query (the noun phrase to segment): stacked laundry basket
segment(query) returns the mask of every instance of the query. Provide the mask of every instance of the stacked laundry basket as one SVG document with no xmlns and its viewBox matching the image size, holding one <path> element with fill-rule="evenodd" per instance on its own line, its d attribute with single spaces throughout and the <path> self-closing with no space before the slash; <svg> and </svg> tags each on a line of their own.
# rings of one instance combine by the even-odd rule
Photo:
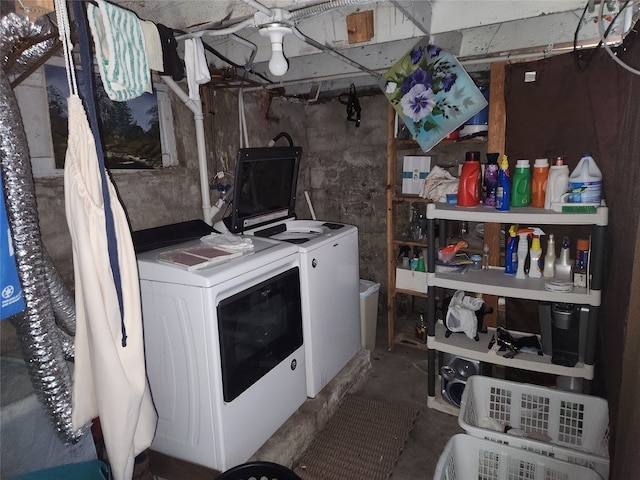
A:
<svg viewBox="0 0 640 480">
<path fill-rule="evenodd" d="M 608 405 L 606 400 L 597 397 L 476 375 L 469 378 L 462 399 L 459 415 L 459 423 L 466 433 L 453 436 L 446 446 L 437 464 L 434 480 L 457 480 L 475 478 L 486 480 L 553 479 L 574 480 L 607 480 L 609 475 L 608 432 Z"/>
</svg>

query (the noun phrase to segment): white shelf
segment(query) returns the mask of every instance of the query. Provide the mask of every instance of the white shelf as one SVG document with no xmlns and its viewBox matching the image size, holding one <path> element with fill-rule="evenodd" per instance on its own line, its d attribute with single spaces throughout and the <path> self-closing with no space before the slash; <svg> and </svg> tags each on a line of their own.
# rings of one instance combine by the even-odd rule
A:
<svg viewBox="0 0 640 480">
<path fill-rule="evenodd" d="M 590 290 L 574 287 L 572 291 L 567 293 L 552 292 L 545 289 L 545 278 L 530 278 L 518 279 L 513 275 L 504 274 L 504 267 L 490 267 L 489 271 L 468 269 L 465 273 L 445 273 L 439 272 L 427 273 L 427 285 L 457 290 L 507 297 L 554 302 L 559 302 L 600 306 L 601 292 L 597 290 Z"/>
<path fill-rule="evenodd" d="M 435 337 L 427 337 L 427 348 L 436 350 L 470 359 L 508 367 L 557 375 L 584 378 L 591 381 L 594 377 L 594 366 L 580 363 L 573 367 L 569 367 L 553 364 L 549 355 L 538 355 L 531 353 L 519 353 L 513 358 L 507 358 L 503 356 L 504 352 L 497 352 L 488 348 L 489 343 L 496 329 L 488 328 L 488 333 L 479 333 L 480 340 L 476 342 L 462 333 L 452 333 L 447 339 L 445 336 L 446 328 L 442 322 L 438 321 L 435 326 L 436 330 Z M 531 334 L 515 332 L 509 332 L 515 337 Z"/>
<path fill-rule="evenodd" d="M 606 226 L 608 222 L 608 207 L 599 207 L 596 213 L 564 213 L 532 207 L 519 207 L 506 211 L 499 211 L 494 208 L 481 205 L 474 207 L 459 207 L 455 204 L 439 203 L 431 203 L 427 205 L 426 219 L 437 219 L 467 221 L 497 223 L 505 223 L 525 225 L 550 224 L 577 225 L 589 225 Z"/>
</svg>

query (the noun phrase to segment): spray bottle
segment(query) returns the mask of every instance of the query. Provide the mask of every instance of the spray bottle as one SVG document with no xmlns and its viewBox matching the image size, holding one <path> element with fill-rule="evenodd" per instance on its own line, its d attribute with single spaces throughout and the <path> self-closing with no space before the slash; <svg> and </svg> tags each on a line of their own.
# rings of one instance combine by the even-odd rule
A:
<svg viewBox="0 0 640 480">
<path fill-rule="evenodd" d="M 540 236 L 545 235 L 545 233 L 539 228 L 533 228 L 532 239 L 531 247 L 529 251 L 529 256 L 530 260 L 529 265 L 529 277 L 534 278 L 541 278 L 543 269 L 542 258 L 542 250 L 540 240 Z"/>
<path fill-rule="evenodd" d="M 529 250 L 528 239 L 529 235 L 533 234 L 534 228 L 525 228 L 517 231 L 516 233 L 519 238 L 517 250 L 517 268 L 515 278 L 522 279 L 526 278 L 525 269 L 525 264 L 527 255 Z"/>
<path fill-rule="evenodd" d="M 518 225 L 512 225 L 508 232 L 509 236 L 507 240 L 505 258 L 505 274 L 513 275 L 516 274 L 518 263 L 517 251 L 519 238 L 517 235 Z"/>
</svg>

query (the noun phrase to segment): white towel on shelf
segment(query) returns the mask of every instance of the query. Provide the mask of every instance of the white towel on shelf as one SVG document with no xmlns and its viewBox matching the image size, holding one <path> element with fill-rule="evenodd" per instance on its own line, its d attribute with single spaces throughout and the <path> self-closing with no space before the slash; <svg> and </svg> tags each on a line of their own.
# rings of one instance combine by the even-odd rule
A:
<svg viewBox="0 0 640 480">
<path fill-rule="evenodd" d="M 114 101 L 125 101 L 135 98 L 152 91 L 151 77 L 146 57 L 143 31 L 138 18 L 134 13 L 108 3 L 103 0 L 97 0 L 98 8 L 91 4 L 87 4 L 87 15 L 94 42 L 98 66 L 105 90 L 110 99 Z"/>
<path fill-rule="evenodd" d="M 184 41 L 185 54 L 184 58 L 188 84 L 189 94 L 189 98 L 197 101 L 200 99 L 199 86 L 201 84 L 208 83 L 211 79 L 209 70 L 204 51 L 204 47 L 200 38 L 191 38 Z"/>
<path fill-rule="evenodd" d="M 140 20 L 140 24 L 143 34 L 147 61 L 149 69 L 158 72 L 164 72 L 164 65 L 161 41 L 158 29 L 155 23 L 144 20 Z"/>
<path fill-rule="evenodd" d="M 252 239 L 228 233 L 219 234 L 213 233 L 201 238 L 201 241 L 207 245 L 221 248 L 230 251 L 250 251 L 254 249 L 254 245 Z"/>
</svg>

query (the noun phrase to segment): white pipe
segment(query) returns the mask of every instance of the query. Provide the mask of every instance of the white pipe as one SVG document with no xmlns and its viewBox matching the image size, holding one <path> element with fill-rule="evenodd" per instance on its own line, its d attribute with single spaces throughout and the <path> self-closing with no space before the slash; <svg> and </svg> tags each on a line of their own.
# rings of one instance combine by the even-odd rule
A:
<svg viewBox="0 0 640 480">
<path fill-rule="evenodd" d="M 175 37 L 176 40 L 182 40 L 190 38 L 198 38 L 206 35 L 209 36 L 215 36 L 226 35 L 234 33 L 246 27 L 254 26 L 254 18 L 249 18 L 233 26 L 221 29 L 215 29 L 211 30 L 203 29 L 198 31 L 190 32 L 180 35 Z"/>
<path fill-rule="evenodd" d="M 208 171 L 206 159 L 206 152 L 202 106 L 200 101 L 195 101 L 189 97 L 187 93 L 181 88 L 177 84 L 173 79 L 167 76 L 161 76 L 165 82 L 178 96 L 189 109 L 193 112 L 196 136 L 198 160 L 200 177 L 200 183 L 202 202 L 203 216 L 203 220 L 210 225 L 212 225 L 212 219 L 217 211 L 212 208 L 210 199 L 208 177 Z"/>
<path fill-rule="evenodd" d="M 272 16 L 273 14 L 272 10 L 263 5 L 257 1 L 255 0 L 243 0 L 244 2 L 245 3 L 254 8 L 269 16 Z"/>
</svg>

